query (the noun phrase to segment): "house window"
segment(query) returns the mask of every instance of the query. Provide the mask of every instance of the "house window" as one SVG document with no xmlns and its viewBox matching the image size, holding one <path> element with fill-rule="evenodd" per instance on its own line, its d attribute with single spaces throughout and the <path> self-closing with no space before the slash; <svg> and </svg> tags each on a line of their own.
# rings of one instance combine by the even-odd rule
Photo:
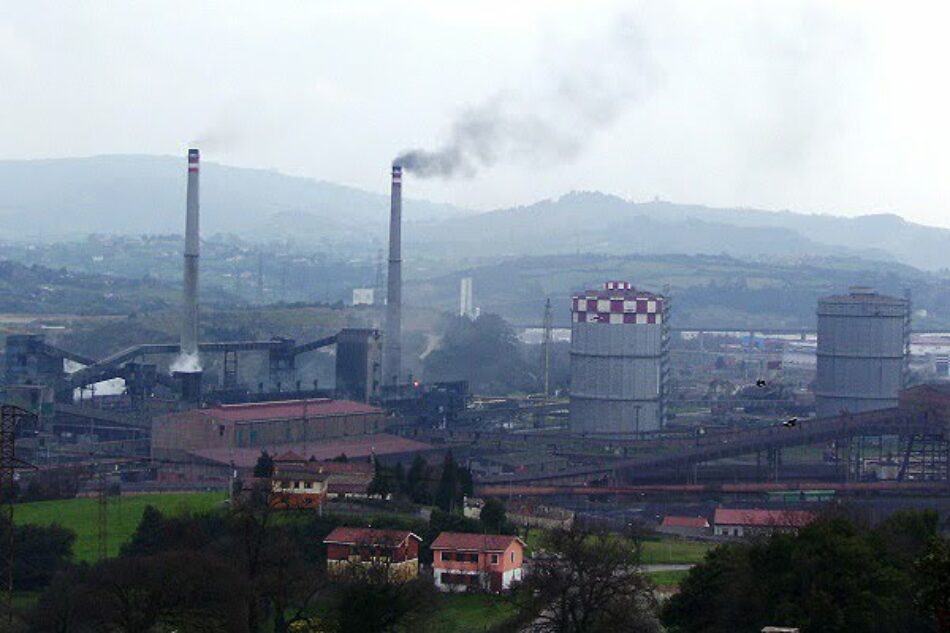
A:
<svg viewBox="0 0 950 633">
<path fill-rule="evenodd" d="M 499 561 L 499 557 L 498 554 L 491 554 L 491 564 L 493 565 L 497 565 Z"/>
<path fill-rule="evenodd" d="M 441 551 L 441 560 L 444 561 L 451 561 L 452 559 L 451 554 L 448 552 L 443 551 L 442 553 Z"/>
<path fill-rule="evenodd" d="M 515 554 L 513 550 L 510 554 L 510 558 L 512 564 L 513 563 L 515 562 Z"/>
</svg>

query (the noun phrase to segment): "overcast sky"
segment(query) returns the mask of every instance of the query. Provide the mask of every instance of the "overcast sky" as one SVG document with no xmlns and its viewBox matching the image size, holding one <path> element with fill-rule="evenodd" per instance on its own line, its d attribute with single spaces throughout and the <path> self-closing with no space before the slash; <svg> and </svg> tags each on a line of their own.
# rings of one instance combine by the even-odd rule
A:
<svg viewBox="0 0 950 633">
<path fill-rule="evenodd" d="M 946 69 L 950 53 L 947 3 L 795 2 L 612 2 L 402 0 L 398 2 L 132 2 L 1 1 L 0 6 L 0 158 L 35 158 L 117 153 L 182 154 L 190 142 L 200 141 L 206 160 L 278 170 L 385 192 L 389 162 L 407 148 L 437 149 L 461 135 L 472 151 L 461 174 L 447 179 L 406 178 L 406 194 L 483 209 L 527 203 L 573 190 L 601 190 L 637 200 L 660 198 L 676 201 L 852 215 L 890 210 L 921 222 L 950 226 L 950 89 Z"/>
</svg>

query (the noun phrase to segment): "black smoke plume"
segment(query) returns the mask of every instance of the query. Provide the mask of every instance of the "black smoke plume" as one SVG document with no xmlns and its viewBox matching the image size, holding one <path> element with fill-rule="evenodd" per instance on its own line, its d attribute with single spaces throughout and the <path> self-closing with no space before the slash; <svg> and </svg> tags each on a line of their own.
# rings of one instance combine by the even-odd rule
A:
<svg viewBox="0 0 950 633">
<path fill-rule="evenodd" d="M 482 104 L 464 109 L 452 125 L 446 143 L 435 149 L 416 148 L 403 151 L 392 163 L 420 177 L 471 177 L 480 169 L 492 166 L 502 160 L 561 162 L 573 159 L 582 151 L 591 134 L 609 125 L 628 107 L 637 102 L 656 77 L 648 61 L 640 34 L 629 22 L 612 25 L 610 34 L 587 43 L 570 55 L 554 56 L 541 87 L 535 94 L 529 89 L 505 92 Z"/>
</svg>

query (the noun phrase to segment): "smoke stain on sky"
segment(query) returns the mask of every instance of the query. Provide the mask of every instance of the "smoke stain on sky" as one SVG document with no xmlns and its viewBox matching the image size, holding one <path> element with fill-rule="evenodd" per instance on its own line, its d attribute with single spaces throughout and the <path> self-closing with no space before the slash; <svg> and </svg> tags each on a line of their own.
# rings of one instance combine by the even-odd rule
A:
<svg viewBox="0 0 950 633">
<path fill-rule="evenodd" d="M 641 33 L 630 19 L 621 19 L 613 23 L 607 33 L 585 42 L 575 50 L 561 50 L 549 65 L 538 72 L 546 78 L 534 92 L 529 81 L 523 89 L 504 91 L 481 103 L 463 109 L 451 126 L 447 141 L 435 149 L 414 148 L 402 152 L 393 163 L 422 178 L 472 177 L 481 169 L 490 167 L 501 161 L 570 161 L 582 152 L 593 134 L 607 127 L 626 110 L 640 101 L 654 83 L 656 73 L 647 53 Z"/>
</svg>

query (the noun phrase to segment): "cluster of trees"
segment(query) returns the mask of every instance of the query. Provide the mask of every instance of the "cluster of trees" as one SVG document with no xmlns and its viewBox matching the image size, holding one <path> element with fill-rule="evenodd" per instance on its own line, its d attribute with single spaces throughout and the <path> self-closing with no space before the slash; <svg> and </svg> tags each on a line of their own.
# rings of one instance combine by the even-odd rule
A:
<svg viewBox="0 0 950 633">
<path fill-rule="evenodd" d="M 24 591 L 33 591 L 47 586 L 57 572 L 68 567 L 72 560 L 72 550 L 76 535 L 71 531 L 59 526 L 16 525 L 12 527 L 15 552 L 13 571 L 14 588 Z M 2 517 L 0 521 L 0 561 L 6 561 L 9 554 L 11 525 L 8 518 Z"/>
<path fill-rule="evenodd" d="M 769 625 L 792 626 L 811 633 L 850 631 L 899 633 L 903 632 L 950 631 L 950 545 L 938 535 L 938 514 L 929 511 L 898 513 L 873 529 L 858 518 L 831 514 L 803 528 L 796 534 L 776 534 L 762 539 L 722 545 L 712 550 L 703 563 L 694 568 L 665 607 L 662 618 L 671 633 L 753 633 Z"/>
<path fill-rule="evenodd" d="M 385 497 L 391 494 L 399 495 L 415 503 L 425 505 L 434 505 L 446 512 L 461 510 L 464 496 L 473 494 L 472 476 L 469 469 L 459 465 L 449 450 L 440 467 L 434 467 L 417 454 L 407 472 L 401 462 L 392 467 L 386 467 L 376 461 L 374 478 L 370 487 L 370 493 Z"/>
</svg>

